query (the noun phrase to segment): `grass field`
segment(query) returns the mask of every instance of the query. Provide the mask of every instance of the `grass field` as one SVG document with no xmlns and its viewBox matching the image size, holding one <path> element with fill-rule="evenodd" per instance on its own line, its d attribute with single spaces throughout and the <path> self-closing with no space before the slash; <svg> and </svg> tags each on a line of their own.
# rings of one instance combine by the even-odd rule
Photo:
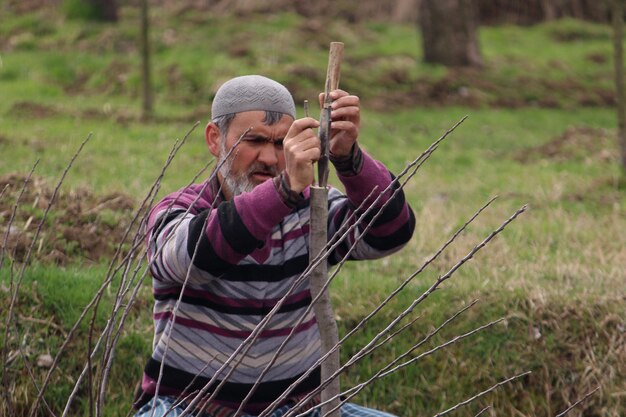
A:
<svg viewBox="0 0 626 417">
<path fill-rule="evenodd" d="M 485 416 L 554 416 L 598 386 L 600 390 L 567 415 L 621 417 L 626 411 L 626 236 L 626 199 L 618 167 L 610 27 L 567 19 L 530 27 L 501 26 L 480 28 L 480 42 L 486 64 L 482 70 L 452 70 L 420 63 L 419 35 L 412 26 L 309 21 L 288 13 L 217 17 L 196 10 L 174 14 L 165 9 L 152 9 L 153 72 L 156 97 L 154 118 L 141 121 L 137 9 L 123 6 L 121 21 L 116 25 L 66 20 L 54 7 L 19 15 L 10 13 L 0 21 L 0 187 L 0 221 L 0 245 L 9 236 L 0 276 L 1 346 L 6 346 L 7 361 L 0 372 L 15 406 L 15 416 L 25 415 L 37 393 L 28 371 L 40 385 L 47 368 L 37 361 L 47 354 L 55 355 L 63 340 L 102 283 L 117 242 L 162 167 L 172 146 L 199 122 L 165 174 L 158 196 L 187 184 L 210 158 L 202 137 L 213 94 L 222 81 L 236 75 L 261 72 L 289 85 L 297 102 L 314 101 L 325 77 L 328 41 L 339 40 L 347 45 L 341 85 L 362 98 L 363 110 L 362 146 L 397 173 L 465 115 L 469 118 L 449 136 L 404 189 L 417 217 L 416 235 L 401 253 L 379 261 L 346 265 L 334 283 L 333 294 L 341 331 L 347 332 L 438 249 L 492 196 L 500 197 L 430 266 L 419 275 L 362 330 L 350 339 L 342 352 L 344 362 L 523 204 L 530 208 L 413 311 L 409 318 L 421 317 L 407 332 L 349 370 L 341 382 L 346 389 L 364 380 L 475 298 L 480 301 L 409 358 L 497 318 L 504 321 L 417 362 L 367 388 L 354 400 L 406 417 L 434 415 L 511 376 L 530 370 L 531 374 L 499 388 L 455 413 L 472 416 L 491 405 Z M 107 393 L 105 416 L 125 415 L 152 341 L 150 287 L 144 283 L 119 339 Z M 81 323 L 45 395 L 48 406 L 59 416 L 87 356 L 88 321 Z M 94 134 L 66 177 L 58 200 L 34 246 L 34 259 L 25 267 L 14 317 L 5 333 L 10 300 L 24 256 L 55 185 L 78 146 L 90 133 Z M 104 326 L 122 277 L 118 272 L 95 317 L 97 329 Z M 29 191 L 23 196 L 10 234 L 7 227 L 23 178 L 39 159 Z M 87 389 L 82 388 L 70 415 L 89 415 Z M 0 416 L 9 416 L 5 403 Z"/>
</svg>

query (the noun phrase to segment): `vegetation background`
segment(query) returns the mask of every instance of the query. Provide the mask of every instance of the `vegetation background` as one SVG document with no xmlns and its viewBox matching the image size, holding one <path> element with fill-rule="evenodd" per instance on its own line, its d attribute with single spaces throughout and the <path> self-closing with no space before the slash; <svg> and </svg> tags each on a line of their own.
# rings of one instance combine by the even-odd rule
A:
<svg viewBox="0 0 626 417">
<path fill-rule="evenodd" d="M 418 217 L 415 237 L 401 253 L 385 260 L 347 265 L 332 289 L 341 330 L 345 333 L 449 238 L 479 207 L 496 194 L 501 197 L 435 262 L 342 349 L 344 361 L 522 204 L 530 204 L 526 213 L 415 311 L 420 319 L 404 335 L 352 369 L 341 381 L 346 389 L 373 373 L 474 298 L 481 301 L 422 350 L 502 316 L 504 322 L 420 361 L 366 389 L 355 401 L 405 417 L 435 414 L 512 375 L 529 370 L 533 373 L 501 388 L 458 411 L 457 415 L 473 415 L 490 405 L 485 415 L 554 416 L 597 386 L 601 389 L 568 415 L 577 416 L 623 416 L 626 409 L 625 277 L 626 253 L 626 202 L 618 165 L 610 25 L 568 17 L 546 22 L 489 19 L 478 31 L 484 67 L 455 69 L 423 63 L 413 8 L 400 13 L 374 2 L 336 2 L 334 16 L 259 2 L 230 2 L 155 1 L 150 8 L 154 102 L 153 116 L 146 120 L 140 114 L 139 2 L 120 3 L 116 24 L 69 18 L 72 2 L 32 1 L 0 3 L 0 194 L 0 240 L 4 262 L 0 267 L 0 310 L 3 352 L 1 416 L 8 416 L 7 397 L 16 416 L 26 415 L 37 393 L 32 378 L 40 383 L 69 330 L 102 283 L 115 247 L 175 142 L 201 121 L 166 173 L 159 195 L 186 185 L 209 159 L 202 133 L 216 88 L 229 77 L 251 73 L 265 74 L 287 84 L 298 103 L 314 101 L 323 86 L 329 41 L 343 41 L 346 46 L 341 85 L 363 99 L 362 146 L 397 173 L 464 115 L 470 115 L 407 185 L 407 197 Z M 145 282 L 120 339 L 107 392 L 105 416 L 126 415 L 152 340 L 150 287 Z M 58 416 L 86 360 L 89 322 L 81 324 L 44 396 L 50 409 Z M 73 166 L 38 239 L 18 292 L 17 310 L 9 323 L 8 306 L 24 259 L 54 187 L 74 151 L 92 131 L 94 135 Z M 96 326 L 104 327 L 114 298 L 116 280 L 98 310 Z M 26 175 L 39 160 L 10 229 L 9 220 Z M 88 415 L 88 393 L 83 386 L 70 415 Z M 36 415 L 51 415 L 43 405 Z"/>
</svg>

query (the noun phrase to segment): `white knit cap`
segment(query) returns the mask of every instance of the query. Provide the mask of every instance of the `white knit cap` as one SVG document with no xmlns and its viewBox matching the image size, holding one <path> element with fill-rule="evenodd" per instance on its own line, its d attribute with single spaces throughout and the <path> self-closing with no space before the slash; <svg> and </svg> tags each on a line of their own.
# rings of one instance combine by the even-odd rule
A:
<svg viewBox="0 0 626 417">
<path fill-rule="evenodd" d="M 212 119 L 229 114 L 255 110 L 279 112 L 295 118 L 296 113 L 294 100 L 285 86 L 273 80 L 263 76 L 257 75 L 247 75 L 234 78 L 224 83 L 218 90 L 213 101 L 212 106 L 211 115 Z"/>
</svg>

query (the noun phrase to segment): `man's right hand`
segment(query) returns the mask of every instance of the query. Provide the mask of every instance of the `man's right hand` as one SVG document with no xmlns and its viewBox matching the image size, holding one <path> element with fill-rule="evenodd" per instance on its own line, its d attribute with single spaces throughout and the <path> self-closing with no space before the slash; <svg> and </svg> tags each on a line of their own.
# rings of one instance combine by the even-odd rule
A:
<svg viewBox="0 0 626 417">
<path fill-rule="evenodd" d="M 306 117 L 293 122 L 286 136 L 283 141 L 283 147 L 285 158 L 285 170 L 287 174 L 291 190 L 298 193 L 302 192 L 305 188 L 313 183 L 314 177 L 313 164 L 319 160 L 321 153 L 319 137 L 315 133 L 313 129 L 319 127 L 319 122 L 311 117 Z"/>
</svg>

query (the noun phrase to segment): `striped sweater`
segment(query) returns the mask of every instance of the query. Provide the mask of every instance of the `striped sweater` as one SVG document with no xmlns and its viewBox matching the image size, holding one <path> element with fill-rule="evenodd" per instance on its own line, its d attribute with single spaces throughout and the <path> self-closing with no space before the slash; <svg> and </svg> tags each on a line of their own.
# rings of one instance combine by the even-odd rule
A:
<svg viewBox="0 0 626 417">
<path fill-rule="evenodd" d="M 309 204 L 307 188 L 301 195 L 286 191 L 282 175 L 228 201 L 220 194 L 218 180 L 190 186 L 167 196 L 152 209 L 147 224 L 150 268 L 153 279 L 154 311 L 154 328 L 153 353 L 145 368 L 139 405 L 155 393 L 161 367 L 163 371 L 157 394 L 182 396 L 202 389 L 243 341 L 292 286 L 308 264 Z M 209 408 L 232 410 L 237 408 L 280 345 L 296 325 L 294 334 L 245 406 L 246 413 L 258 414 L 315 363 L 320 356 L 319 332 L 312 310 L 300 321 L 311 301 L 308 280 L 303 280 L 290 294 L 262 332 L 218 393 Z M 394 179 L 384 166 L 358 149 L 349 161 L 333 161 L 346 191 L 345 195 L 333 187 L 329 191 L 329 237 L 349 220 L 350 216 L 376 185 L 382 192 Z M 350 255 L 349 259 L 368 259 L 379 258 L 398 250 L 410 239 L 414 228 L 414 217 L 400 190 L 376 220 L 366 236 Z M 309 393 L 320 384 L 320 372 L 317 368 L 290 393 L 294 399 Z M 331 265 L 341 261 L 355 240 L 356 230 L 328 257 Z M 216 379 L 218 384 L 231 369 L 229 364 Z M 383 205 L 390 197 L 390 190 L 376 205 Z"/>
</svg>

